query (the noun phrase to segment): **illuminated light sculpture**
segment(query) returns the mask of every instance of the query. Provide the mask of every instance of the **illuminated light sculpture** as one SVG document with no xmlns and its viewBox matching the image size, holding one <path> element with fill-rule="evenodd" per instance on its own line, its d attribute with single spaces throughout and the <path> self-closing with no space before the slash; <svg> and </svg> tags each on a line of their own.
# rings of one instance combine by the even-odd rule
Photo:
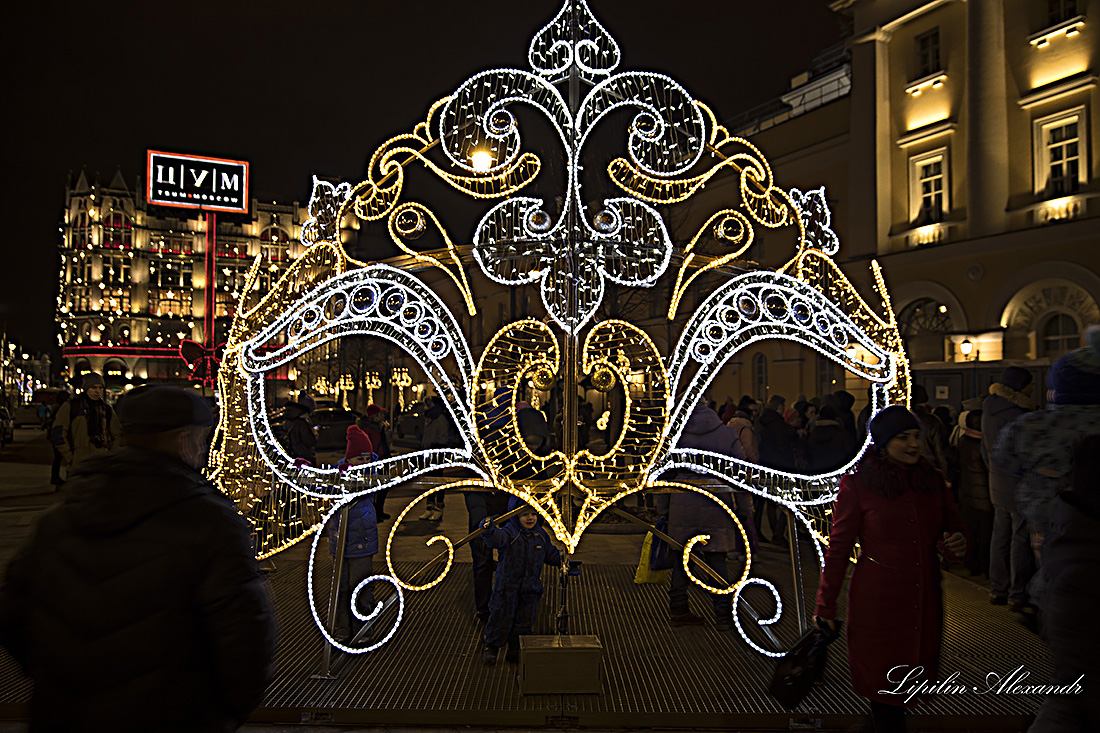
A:
<svg viewBox="0 0 1100 733">
<path fill-rule="evenodd" d="M 532 505 L 571 554 L 591 522 L 622 497 L 642 491 L 694 491 L 723 505 L 746 545 L 746 564 L 736 581 L 724 588 L 692 580 L 714 592 L 733 595 L 735 625 L 748 644 L 765 655 L 784 653 L 755 643 L 742 625 L 738 610 L 746 587 L 762 584 L 777 602 L 775 615 L 755 622 L 764 627 L 777 622 L 783 607 L 774 584 L 751 576 L 751 552 L 736 516 L 708 490 L 670 478 L 688 470 L 781 503 L 810 531 L 820 563 L 840 477 L 860 459 L 825 475 L 794 475 L 723 455 L 678 446 L 688 416 L 723 366 L 740 350 L 765 339 L 783 339 L 808 347 L 874 384 L 873 409 L 908 400 L 908 366 L 879 266 L 872 263 L 878 307 L 867 305 L 830 258 L 839 247 L 823 191 L 781 190 L 760 150 L 725 131 L 708 108 L 666 75 L 618 71 L 619 49 L 582 0 L 566 0 L 559 14 L 533 39 L 528 56 L 532 71 L 500 69 L 477 74 L 432 107 L 411 133 L 391 138 L 373 153 L 366 180 L 353 186 L 316 180 L 302 239 L 309 249 L 254 309 L 237 312 L 219 380 L 223 408 L 214 463 L 219 484 L 256 523 L 264 557 L 313 532 L 350 501 L 446 468 L 467 468 L 467 477 L 431 486 L 398 514 L 386 544 L 388 574 L 367 581 L 391 583 L 403 605 L 403 593 L 425 591 L 445 579 L 453 562 L 454 543 L 442 534 L 428 540 L 443 547 L 444 566 L 436 577 L 419 584 L 394 572 L 392 539 L 413 505 L 438 490 L 503 490 Z M 304 464 L 289 457 L 272 434 L 265 378 L 313 349 L 350 335 L 385 339 L 413 359 L 442 399 L 461 435 L 461 447 L 416 451 L 347 470 Z M 608 284 L 650 288 L 669 271 L 674 245 L 657 206 L 687 201 L 713 179 L 736 176 L 735 199 L 709 217 L 684 248 L 667 316 L 674 321 L 684 293 L 704 271 L 729 275 L 690 316 L 672 352 L 665 357 L 644 330 L 623 320 L 594 321 Z M 538 285 L 547 317 L 502 325 L 476 361 L 455 315 L 438 294 L 405 269 L 350 260 L 339 245 L 339 222 L 348 215 L 379 222 L 414 263 L 444 272 L 472 316 L 476 310 L 465 268 L 473 264 L 499 285 Z M 623 386 L 622 428 L 602 454 L 577 448 L 575 400 L 563 399 L 564 444 L 546 456 L 533 454 L 520 436 L 517 408 L 528 385 L 541 392 L 560 384 L 567 396 L 585 379 L 602 392 Z M 466 256 L 431 209 L 417 201 L 403 201 L 406 167 L 419 166 L 460 192 L 492 203 L 471 233 L 472 249 Z M 611 160 L 606 175 L 623 193 L 586 208 L 579 165 L 590 133 L 609 113 L 624 107 L 636 112 L 627 130 L 627 155 Z M 518 193 L 539 175 L 543 161 L 523 147 L 518 121 L 508 107 L 522 103 L 542 113 L 555 131 L 566 173 L 560 206 Z M 755 226 L 790 231 L 793 257 L 777 269 L 741 272 L 731 266 L 753 243 Z M 730 247 L 719 258 L 701 254 L 704 236 Z M 421 251 L 411 245 L 430 231 L 441 247 Z M 681 559 L 687 568 L 691 549 L 708 539 L 699 535 L 689 541 Z M 312 610 L 327 639 L 336 644 L 312 605 Z"/>
</svg>

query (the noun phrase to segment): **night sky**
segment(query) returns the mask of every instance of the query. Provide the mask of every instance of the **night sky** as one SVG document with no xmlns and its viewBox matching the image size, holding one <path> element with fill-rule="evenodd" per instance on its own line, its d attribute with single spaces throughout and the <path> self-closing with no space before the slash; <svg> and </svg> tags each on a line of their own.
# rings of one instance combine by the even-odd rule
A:
<svg viewBox="0 0 1100 733">
<path fill-rule="evenodd" d="M 525 68 L 529 40 L 559 9 L 560 1 L 333 0 L 62 2 L 9 4 L 2 48 L 5 95 L 3 197 L 11 227 L 1 241 L 6 262 L 0 269 L 0 327 L 29 350 L 56 350 L 55 297 L 57 293 L 59 226 L 67 180 L 83 170 L 107 185 L 118 167 L 131 187 L 143 172 L 146 148 L 249 160 L 253 198 L 307 202 L 313 174 L 359 182 L 367 158 L 380 142 L 422 120 L 428 106 L 478 71 L 501 67 Z M 819 50 L 843 38 L 840 18 L 827 9 L 827 0 L 788 0 L 760 3 L 743 0 L 589 0 L 590 7 L 623 51 L 619 70 L 647 70 L 668 73 L 725 120 L 780 95 Z"/>
</svg>

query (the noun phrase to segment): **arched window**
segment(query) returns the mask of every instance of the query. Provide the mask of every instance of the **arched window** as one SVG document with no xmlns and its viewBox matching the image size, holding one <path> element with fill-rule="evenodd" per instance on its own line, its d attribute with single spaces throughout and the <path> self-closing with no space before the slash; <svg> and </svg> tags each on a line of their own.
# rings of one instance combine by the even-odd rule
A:
<svg viewBox="0 0 1100 733">
<path fill-rule="evenodd" d="M 753 357 L 752 366 L 752 374 L 753 394 L 754 398 L 762 402 L 766 401 L 768 381 L 767 374 L 767 358 L 763 353 L 758 353 Z"/>
<path fill-rule="evenodd" d="M 81 211 L 74 216 L 72 223 L 70 246 L 75 249 L 82 249 L 91 246 L 93 241 L 92 234 L 92 221 L 88 211 Z"/>
<path fill-rule="evenodd" d="M 1063 313 L 1056 313 L 1045 321 L 1040 333 L 1041 339 L 1039 345 L 1041 356 L 1055 358 L 1078 347 L 1080 342 L 1080 331 L 1076 320 L 1070 315 Z"/>
<path fill-rule="evenodd" d="M 947 305 L 931 298 L 920 298 L 908 304 L 900 313 L 897 319 L 898 327 L 911 361 L 916 362 L 938 362 L 944 360 L 945 336 L 953 330 L 953 322 Z"/>
<path fill-rule="evenodd" d="M 268 227 L 261 232 L 260 239 L 261 250 L 265 263 L 280 263 L 289 259 L 288 248 L 291 239 L 286 231 L 277 227 Z"/>
<path fill-rule="evenodd" d="M 111 212 L 103 218 L 103 247 L 114 249 L 128 249 L 132 247 L 132 224 L 129 218 L 120 212 Z"/>
</svg>

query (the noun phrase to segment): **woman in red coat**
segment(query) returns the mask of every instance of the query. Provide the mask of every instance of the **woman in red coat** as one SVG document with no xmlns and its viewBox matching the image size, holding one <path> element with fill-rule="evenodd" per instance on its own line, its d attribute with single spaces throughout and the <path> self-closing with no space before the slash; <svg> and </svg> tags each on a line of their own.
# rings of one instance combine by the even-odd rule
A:
<svg viewBox="0 0 1100 733">
<path fill-rule="evenodd" d="M 847 633 L 848 657 L 853 690 L 869 699 L 876 731 L 905 730 L 903 705 L 913 705 L 917 698 L 903 692 L 922 681 L 936 682 L 942 634 L 942 590 L 937 545 L 942 541 L 951 555 L 965 555 L 964 525 L 942 474 L 920 455 L 920 427 L 915 417 L 902 406 L 891 406 L 878 413 L 870 424 L 873 446 L 854 473 L 843 477 L 834 510 L 830 540 L 818 592 L 815 613 L 817 624 L 836 630 L 836 604 L 853 546 L 858 539 L 862 552 L 849 583 Z"/>
</svg>

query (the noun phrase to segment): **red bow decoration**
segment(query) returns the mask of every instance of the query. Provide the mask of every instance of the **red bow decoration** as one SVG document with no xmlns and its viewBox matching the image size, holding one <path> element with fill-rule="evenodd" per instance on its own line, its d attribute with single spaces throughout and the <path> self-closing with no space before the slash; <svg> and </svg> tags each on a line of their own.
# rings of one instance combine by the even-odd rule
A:
<svg viewBox="0 0 1100 733">
<path fill-rule="evenodd" d="M 182 339 L 180 345 L 180 356 L 190 370 L 191 379 L 200 380 L 208 387 L 213 387 L 216 382 L 217 369 L 225 346 L 224 342 L 211 349 L 205 345 L 189 339 Z"/>
</svg>

